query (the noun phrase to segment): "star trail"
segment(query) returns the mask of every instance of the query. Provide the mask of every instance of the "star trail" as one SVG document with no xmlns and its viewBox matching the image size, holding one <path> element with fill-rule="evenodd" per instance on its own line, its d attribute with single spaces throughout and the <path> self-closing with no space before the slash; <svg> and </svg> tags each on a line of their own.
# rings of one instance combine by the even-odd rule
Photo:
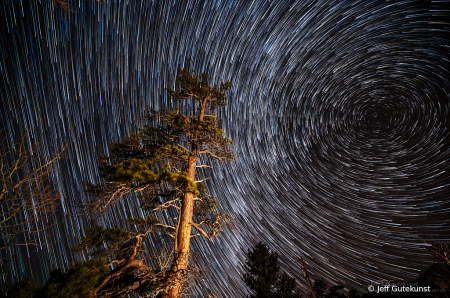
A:
<svg viewBox="0 0 450 298">
<path fill-rule="evenodd" d="M 0 126 L 11 143 L 28 130 L 47 158 L 68 143 L 67 157 L 53 173 L 53 185 L 62 195 L 62 214 L 67 220 L 40 237 L 52 244 L 43 247 L 13 250 L 18 260 L 8 265 L 8 273 L 15 282 L 28 275 L 43 283 L 53 268 L 69 268 L 71 262 L 87 258 L 70 252 L 91 222 L 78 214 L 77 206 L 85 202 L 84 184 L 98 182 L 97 156 L 110 142 L 119 140 L 143 125 L 144 107 L 172 107 L 177 104 L 168 99 L 164 88 L 175 81 L 177 70 L 183 67 L 207 73 L 212 85 L 230 79 L 232 86 L 227 107 L 219 111 L 225 134 L 235 141 L 236 162 L 222 166 L 214 164 L 212 170 L 201 170 L 202 175 L 212 177 L 208 182 L 210 192 L 218 199 L 220 208 L 236 218 L 236 230 L 230 229 L 211 242 L 193 238 L 192 254 L 197 265 L 206 270 L 204 280 L 191 290 L 198 297 L 204 297 L 209 290 L 215 290 L 222 297 L 243 297 L 249 293 L 241 277 L 245 254 L 259 240 L 279 253 L 282 269 L 294 276 L 305 293 L 309 290 L 302 274 L 300 255 L 304 256 L 312 279 L 323 279 L 332 284 L 343 283 L 347 289 L 366 291 L 369 284 L 387 280 L 399 282 L 412 280 L 430 264 L 424 246 L 432 239 L 450 240 L 450 37 L 450 3 L 442 1 L 243 1 L 113 1 L 72 1 L 70 13 L 48 0 L 32 1 L 5 0 L 0 3 Z M 107 226 L 122 222 L 139 211 L 138 200 L 130 198 L 121 202 L 100 221 Z"/>
</svg>

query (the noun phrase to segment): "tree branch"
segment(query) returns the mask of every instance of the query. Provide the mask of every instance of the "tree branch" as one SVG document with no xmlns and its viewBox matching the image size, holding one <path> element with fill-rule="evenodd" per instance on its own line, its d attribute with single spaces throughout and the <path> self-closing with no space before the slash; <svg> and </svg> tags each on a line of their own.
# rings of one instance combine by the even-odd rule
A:
<svg viewBox="0 0 450 298">
<path fill-rule="evenodd" d="M 201 154 L 209 154 L 210 156 L 219 160 L 222 161 L 222 158 L 214 154 L 208 149 L 209 150 L 204 150 L 199 152 L 198 154 L 200 155 Z"/>
<path fill-rule="evenodd" d="M 190 151 L 186 148 L 183 146 L 179 144 L 176 145 L 179 147 L 180 147 L 186 151 L 190 153 Z"/>
<path fill-rule="evenodd" d="M 208 179 L 210 179 L 210 177 L 208 177 L 206 178 L 201 180 L 195 181 L 193 182 L 196 183 L 200 183 L 207 180 Z"/>
<path fill-rule="evenodd" d="M 172 229 L 176 230 L 176 228 L 174 226 L 166 225 L 158 223 L 159 224 L 155 224 L 155 226 L 159 226 Z"/>
<path fill-rule="evenodd" d="M 180 198 L 176 198 L 178 199 L 171 200 L 164 203 L 153 209 L 153 211 L 161 210 L 159 211 L 161 211 L 170 207 L 173 207 L 179 210 L 181 208 L 173 204 L 181 199 Z"/>
<path fill-rule="evenodd" d="M 203 236 L 209 240 L 210 240 L 210 238 L 214 237 L 216 234 L 215 230 L 214 230 L 209 234 L 204 231 L 200 226 L 200 225 L 193 222 L 191 222 L 191 225 L 195 227 Z"/>
</svg>

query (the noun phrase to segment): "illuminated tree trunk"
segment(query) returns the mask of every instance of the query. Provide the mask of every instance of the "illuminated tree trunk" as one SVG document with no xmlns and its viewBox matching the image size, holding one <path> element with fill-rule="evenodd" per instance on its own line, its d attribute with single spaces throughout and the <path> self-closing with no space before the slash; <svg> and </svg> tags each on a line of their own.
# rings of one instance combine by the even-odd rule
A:
<svg viewBox="0 0 450 298">
<path fill-rule="evenodd" d="M 191 223 L 193 219 L 194 195 L 193 193 L 188 191 L 184 195 L 180 212 L 178 229 L 175 241 L 175 258 L 169 276 L 170 276 L 169 281 L 175 283 L 168 291 L 166 297 L 175 298 L 179 298 L 182 291 L 182 282 L 181 277 L 187 270 L 189 259 L 189 253 L 191 230 Z M 189 158 L 188 167 L 187 171 L 189 179 L 195 181 L 195 174 L 199 149 L 194 147 Z M 199 120 L 203 121 L 205 107 L 202 103 L 200 113 Z"/>
<path fill-rule="evenodd" d="M 186 192 L 182 200 L 182 204 L 179 219 L 179 223 L 178 232 L 176 236 L 175 258 L 169 275 L 171 280 L 168 281 L 175 283 L 169 290 L 166 297 L 176 298 L 179 297 L 182 291 L 182 282 L 181 277 L 187 270 L 189 258 L 189 252 L 191 229 L 191 224 L 193 215 L 194 195 L 192 192 Z M 195 180 L 195 173 L 197 161 L 197 150 L 195 149 L 189 159 L 188 172 L 188 177 L 193 180 Z"/>
<path fill-rule="evenodd" d="M 148 107 L 147 111 L 150 123 L 156 122 L 154 127 L 147 126 L 126 137 L 122 141 L 111 143 L 108 154 L 100 154 L 99 171 L 106 180 L 96 185 L 87 184 L 86 193 L 94 199 L 85 207 L 89 214 L 102 216 L 110 207 L 127 195 L 139 194 L 143 209 L 147 216 L 129 217 L 129 224 L 136 225 L 139 233 L 129 232 L 117 242 L 101 240 L 103 236 L 90 235 L 86 241 L 82 240 L 82 249 L 92 249 L 100 239 L 105 245 L 101 250 L 111 262 L 108 266 L 116 264 L 91 292 L 91 297 L 121 297 L 136 292 L 152 294 L 166 298 L 179 298 L 185 293 L 185 282 L 193 272 L 186 272 L 189 266 L 191 230 L 195 228 L 196 236 L 201 235 L 207 239 L 213 238 L 228 221 L 228 217 L 215 208 L 216 200 L 208 196 L 205 186 L 195 187 L 205 179 L 196 182 L 196 167 L 210 167 L 209 165 L 196 165 L 200 156 L 206 156 L 222 161 L 234 160 L 234 155 L 230 149 L 231 140 L 223 136 L 219 120 L 214 114 L 208 115 L 217 106 L 224 106 L 226 102 L 226 92 L 232 87 L 229 81 L 221 83 L 219 88 L 207 85 L 206 73 L 199 76 L 184 68 L 177 74 L 176 85 L 180 90 L 174 90 L 169 85 L 166 90 L 170 98 L 182 102 L 191 98 L 194 102 L 194 110 L 190 116 L 178 113 L 178 107 L 173 111 L 158 111 Z M 171 267 L 167 270 L 165 259 L 160 263 L 160 269 L 153 271 L 138 257 L 134 260 L 142 239 L 148 236 L 158 236 L 159 233 L 167 234 L 174 239 L 173 259 L 169 260 Z M 135 253 L 127 259 L 122 259 L 122 253 L 127 251 L 128 245 L 134 243 Z M 173 219 L 173 212 L 177 212 L 177 217 Z M 159 221 L 161 215 L 165 220 Z M 139 240 L 135 243 L 133 237 Z M 120 283 L 114 282 L 120 278 Z M 163 258 L 165 253 L 161 252 Z"/>
</svg>

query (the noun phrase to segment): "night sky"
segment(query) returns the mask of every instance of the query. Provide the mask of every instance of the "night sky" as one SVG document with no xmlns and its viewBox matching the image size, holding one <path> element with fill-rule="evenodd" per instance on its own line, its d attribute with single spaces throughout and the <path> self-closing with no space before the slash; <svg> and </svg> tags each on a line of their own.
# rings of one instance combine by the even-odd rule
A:
<svg viewBox="0 0 450 298">
<path fill-rule="evenodd" d="M 207 288 L 216 290 L 222 297 L 242 297 L 249 292 L 241 280 L 242 266 L 248 249 L 260 240 L 279 253 L 283 269 L 295 277 L 306 294 L 307 284 L 302 276 L 300 254 L 304 256 L 313 279 L 321 278 L 332 284 L 344 283 L 346 287 L 366 291 L 369 284 L 387 280 L 397 282 L 413 280 L 428 264 L 424 241 L 450 238 L 450 2 L 432 1 L 173 1 L 103 0 L 103 4 L 76 0 L 71 3 L 72 12 L 65 11 L 48 0 L 30 1 L 5 0 L 0 2 L 0 126 L 10 143 L 28 130 L 47 159 L 68 142 L 67 157 L 53 173 L 53 184 L 63 195 L 62 216 L 68 219 L 62 224 L 42 234 L 42 241 L 54 243 L 38 249 L 33 248 L 10 251 L 20 259 L 7 267 L 14 281 L 29 275 L 43 283 L 53 268 L 69 268 L 71 262 L 86 258 L 70 251 L 90 223 L 88 218 L 76 216 L 79 205 L 85 202 L 84 183 L 99 182 L 96 160 L 98 153 L 144 124 L 143 117 L 146 104 L 156 108 L 176 106 L 165 94 L 167 83 L 174 84 L 177 70 L 183 67 L 207 73 L 213 85 L 228 79 L 233 83 L 227 106 L 219 112 L 226 135 L 235 141 L 236 161 L 201 173 L 212 177 L 207 184 L 219 202 L 221 209 L 236 218 L 236 231 L 228 229 L 211 243 L 197 237 L 192 240 L 192 252 L 197 265 L 207 270 L 204 281 L 192 290 L 197 297 L 204 297 Z M 97 223 L 109 226 L 118 225 L 139 211 L 137 199 L 127 197 Z M 182 109 L 193 110 L 184 103 Z"/>
</svg>

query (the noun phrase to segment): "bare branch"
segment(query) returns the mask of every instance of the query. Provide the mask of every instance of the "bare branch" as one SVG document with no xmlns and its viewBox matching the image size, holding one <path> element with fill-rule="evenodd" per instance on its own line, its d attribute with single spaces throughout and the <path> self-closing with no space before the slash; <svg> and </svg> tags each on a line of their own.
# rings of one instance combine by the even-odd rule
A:
<svg viewBox="0 0 450 298">
<path fill-rule="evenodd" d="M 157 223 L 159 224 L 155 224 L 155 226 L 160 226 L 161 227 L 168 228 L 176 230 L 176 227 L 168 225 L 161 224 Z"/>
<path fill-rule="evenodd" d="M 206 150 L 200 151 L 199 154 L 207 154 L 212 157 L 219 160 L 220 161 L 222 161 L 222 158 L 214 154 L 208 149 Z"/>
<path fill-rule="evenodd" d="M 49 160 L 41 154 L 37 144 L 32 144 L 28 142 L 29 133 L 25 133 L 20 140 L 8 146 L 6 141 L 0 142 L 0 204 L 3 210 L 0 214 L 0 228 L 2 232 L 2 242 L 0 246 L 0 251 L 13 246 L 39 246 L 47 244 L 40 234 L 45 230 L 51 228 L 61 220 L 57 215 L 60 196 L 52 186 L 51 175 L 58 161 L 63 159 L 66 146 Z M 29 235 L 27 239 L 23 239 L 25 233 Z"/>
<path fill-rule="evenodd" d="M 176 199 L 168 201 L 162 204 L 158 205 L 158 207 L 154 208 L 153 211 L 157 211 L 157 210 L 161 211 L 170 207 L 176 208 L 176 209 L 180 210 L 180 207 L 179 207 L 173 204 L 176 202 L 179 202 L 180 200 L 180 198 L 176 198 Z"/>
<path fill-rule="evenodd" d="M 189 150 L 183 146 L 179 144 L 176 145 L 179 147 L 180 147 L 185 150 L 185 151 L 190 153 L 190 150 Z"/>
<path fill-rule="evenodd" d="M 208 177 L 206 178 L 201 180 L 195 181 L 193 182 L 196 183 L 200 183 L 207 180 L 208 179 L 210 179 L 210 177 Z"/>
<path fill-rule="evenodd" d="M 195 227 L 201 234 L 202 235 L 209 240 L 216 235 L 216 233 L 214 230 L 213 232 L 209 234 L 204 231 L 201 227 L 201 226 L 197 224 L 192 222 L 191 225 Z"/>
<path fill-rule="evenodd" d="M 116 263 L 119 265 L 124 261 L 126 260 L 124 259 L 120 260 L 114 260 L 107 264 L 108 267 Z"/>
</svg>

